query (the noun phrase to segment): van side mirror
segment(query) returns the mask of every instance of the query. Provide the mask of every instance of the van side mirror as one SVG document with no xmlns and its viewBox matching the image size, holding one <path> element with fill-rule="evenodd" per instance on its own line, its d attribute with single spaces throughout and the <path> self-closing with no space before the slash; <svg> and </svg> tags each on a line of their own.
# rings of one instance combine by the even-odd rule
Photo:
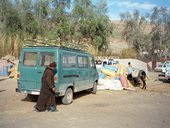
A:
<svg viewBox="0 0 170 128">
<path fill-rule="evenodd" d="M 91 67 L 95 69 L 96 69 L 96 65 L 95 64 Z"/>
</svg>

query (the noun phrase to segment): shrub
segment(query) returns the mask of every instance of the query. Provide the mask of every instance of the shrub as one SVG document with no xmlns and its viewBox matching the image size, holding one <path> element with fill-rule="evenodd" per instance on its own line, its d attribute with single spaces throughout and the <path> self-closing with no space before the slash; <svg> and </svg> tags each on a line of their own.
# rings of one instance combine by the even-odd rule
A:
<svg viewBox="0 0 170 128">
<path fill-rule="evenodd" d="M 137 58 L 137 55 L 134 49 L 130 48 L 126 48 L 122 50 L 120 56 L 120 58 Z"/>
</svg>

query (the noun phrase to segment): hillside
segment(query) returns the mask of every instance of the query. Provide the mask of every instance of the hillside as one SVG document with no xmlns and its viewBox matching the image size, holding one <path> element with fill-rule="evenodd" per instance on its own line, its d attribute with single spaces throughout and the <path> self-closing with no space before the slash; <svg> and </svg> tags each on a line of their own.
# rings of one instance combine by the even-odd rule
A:
<svg viewBox="0 0 170 128">
<path fill-rule="evenodd" d="M 110 41 L 109 50 L 113 51 L 115 53 L 120 53 L 121 50 L 125 48 L 128 48 L 128 45 L 126 41 L 122 39 L 121 34 L 122 30 L 123 32 L 124 26 L 123 22 L 122 22 L 119 20 L 113 20 L 112 22 L 114 29 L 114 34 L 113 32 L 114 37 L 110 38 Z M 150 24 L 146 24 L 145 26 L 144 24 L 144 32 L 147 34 L 151 31 L 152 27 Z"/>
</svg>

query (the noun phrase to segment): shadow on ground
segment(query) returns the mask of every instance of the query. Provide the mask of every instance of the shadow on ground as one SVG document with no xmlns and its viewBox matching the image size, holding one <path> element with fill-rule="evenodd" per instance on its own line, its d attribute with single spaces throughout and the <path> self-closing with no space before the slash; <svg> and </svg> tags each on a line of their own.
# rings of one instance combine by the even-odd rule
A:
<svg viewBox="0 0 170 128">
<path fill-rule="evenodd" d="M 5 91 L 7 90 L 0 90 L 0 93 Z"/>
<path fill-rule="evenodd" d="M 38 99 L 38 95 L 32 95 L 28 94 L 27 96 L 22 99 L 22 101 L 29 102 L 35 102 L 36 103 Z M 75 100 L 88 95 L 92 93 L 89 91 L 82 91 L 80 92 L 74 93 L 73 96 L 74 94 L 73 99 Z M 56 101 L 57 105 L 61 105 L 62 103 L 62 97 L 56 97 Z"/>
<path fill-rule="evenodd" d="M 158 80 L 164 83 L 170 83 L 170 80 L 168 80 L 164 78 L 159 78 Z"/>
</svg>

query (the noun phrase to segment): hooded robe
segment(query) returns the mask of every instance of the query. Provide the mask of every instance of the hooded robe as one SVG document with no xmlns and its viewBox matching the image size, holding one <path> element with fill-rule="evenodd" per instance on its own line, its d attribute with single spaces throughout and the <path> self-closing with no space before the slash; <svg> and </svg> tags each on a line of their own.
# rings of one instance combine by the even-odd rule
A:
<svg viewBox="0 0 170 128">
<path fill-rule="evenodd" d="M 46 68 L 43 75 L 42 80 L 42 85 L 39 97 L 38 98 L 37 105 L 36 103 L 36 108 L 39 112 L 40 111 L 50 110 L 50 106 L 53 105 L 55 106 L 56 105 L 55 100 L 55 93 L 51 90 L 55 87 L 54 82 L 54 69 L 50 68 L 51 67 L 46 67 Z"/>
</svg>

